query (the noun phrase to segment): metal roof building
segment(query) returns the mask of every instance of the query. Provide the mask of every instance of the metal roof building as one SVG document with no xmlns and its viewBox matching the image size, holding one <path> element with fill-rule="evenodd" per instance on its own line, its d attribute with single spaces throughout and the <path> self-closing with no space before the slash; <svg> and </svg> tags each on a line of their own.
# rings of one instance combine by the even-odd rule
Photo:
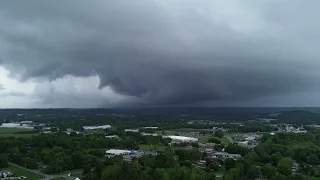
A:
<svg viewBox="0 0 320 180">
<path fill-rule="evenodd" d="M 112 155 L 110 156 L 114 155 L 112 156 L 124 155 L 129 154 L 132 152 L 128 150 L 111 149 L 109 150 L 107 150 L 106 153 L 108 155 Z"/>
<path fill-rule="evenodd" d="M 165 138 L 169 138 L 173 140 L 171 141 L 182 142 L 198 142 L 198 138 L 189 137 L 181 136 L 162 136 Z"/>
</svg>

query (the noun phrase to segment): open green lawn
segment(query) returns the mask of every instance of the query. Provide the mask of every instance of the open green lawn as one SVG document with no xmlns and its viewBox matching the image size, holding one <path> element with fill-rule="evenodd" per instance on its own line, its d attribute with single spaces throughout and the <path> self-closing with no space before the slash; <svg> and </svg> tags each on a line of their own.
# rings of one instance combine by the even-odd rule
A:
<svg viewBox="0 0 320 180">
<path fill-rule="evenodd" d="M 55 178 L 50 180 L 66 180 L 66 178 L 61 177 L 59 178 Z"/>
<path fill-rule="evenodd" d="M 230 142 L 228 138 L 224 136 L 224 137 L 221 138 L 222 142 L 224 145 L 228 145 Z"/>
<path fill-rule="evenodd" d="M 9 166 L 8 168 L 4 168 L 0 169 L 1 170 L 10 170 L 17 176 L 23 176 L 28 177 L 24 180 L 39 180 L 43 178 L 42 176 L 38 175 L 28 171 L 26 171 L 23 169 L 13 166 Z"/>
<path fill-rule="evenodd" d="M 0 137 L 7 137 L 11 136 L 16 137 L 30 137 L 34 135 L 37 135 L 37 133 L 23 134 L 16 134 L 14 133 L 25 132 L 30 131 L 30 132 L 34 131 L 29 129 L 13 128 L 0 128 Z"/>
<path fill-rule="evenodd" d="M 160 145 L 145 145 L 141 144 L 140 146 L 139 144 L 139 149 L 142 150 L 156 150 L 154 149 L 159 150 L 165 150 L 166 148 L 166 146 Z"/>
<path fill-rule="evenodd" d="M 224 136 L 231 136 L 244 134 L 245 133 L 237 132 L 223 132 L 224 134 Z"/>
<path fill-rule="evenodd" d="M 235 135 L 243 134 L 244 133 L 236 132 L 224 132 L 224 137 L 221 138 L 222 143 L 226 145 L 230 143 L 230 142 L 227 137 Z M 202 143 L 207 143 L 209 138 L 211 137 L 215 137 L 213 136 L 201 136 L 203 137 L 199 137 L 199 142 Z"/>
<path fill-rule="evenodd" d="M 198 138 L 199 142 L 202 143 L 207 143 L 209 138 L 214 136 L 202 136 Z"/>
</svg>

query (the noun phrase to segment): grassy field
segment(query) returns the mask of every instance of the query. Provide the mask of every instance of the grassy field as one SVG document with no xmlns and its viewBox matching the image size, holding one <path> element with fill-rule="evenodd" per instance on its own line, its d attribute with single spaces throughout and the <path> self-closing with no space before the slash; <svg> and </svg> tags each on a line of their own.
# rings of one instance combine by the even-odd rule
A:
<svg viewBox="0 0 320 180">
<path fill-rule="evenodd" d="M 243 134 L 244 133 L 236 132 L 224 132 L 224 137 L 221 138 L 222 143 L 226 145 L 230 143 L 230 142 L 227 137 L 237 135 Z M 209 138 L 211 137 L 215 137 L 213 136 L 203 136 L 198 138 L 200 143 L 207 143 Z"/>
<path fill-rule="evenodd" d="M 230 143 L 229 139 L 225 136 L 221 138 L 222 142 L 224 145 L 228 145 Z"/>
<path fill-rule="evenodd" d="M 28 171 L 26 171 L 23 169 L 17 168 L 19 167 L 9 166 L 8 168 L 4 168 L 0 169 L 1 170 L 10 170 L 17 176 L 23 176 L 28 177 L 24 180 L 39 180 L 43 178 L 42 176 L 38 175 Z"/>
<path fill-rule="evenodd" d="M 199 142 L 202 143 L 207 143 L 209 138 L 214 136 L 202 136 L 198 138 Z"/>
<path fill-rule="evenodd" d="M 224 132 L 224 136 L 231 136 L 244 134 L 245 133 L 237 132 Z"/>
<path fill-rule="evenodd" d="M 18 137 L 30 137 L 34 135 L 37 135 L 37 133 L 31 133 L 33 130 L 28 129 L 14 128 L 0 128 L 0 137 L 11 137 L 9 136 Z M 31 134 L 17 134 L 15 133 L 23 132 L 27 132 L 30 131 L 30 133 Z"/>
<path fill-rule="evenodd" d="M 156 150 L 154 149 L 159 150 L 165 150 L 166 148 L 166 146 L 160 145 L 139 145 L 139 149 L 142 150 Z"/>
</svg>

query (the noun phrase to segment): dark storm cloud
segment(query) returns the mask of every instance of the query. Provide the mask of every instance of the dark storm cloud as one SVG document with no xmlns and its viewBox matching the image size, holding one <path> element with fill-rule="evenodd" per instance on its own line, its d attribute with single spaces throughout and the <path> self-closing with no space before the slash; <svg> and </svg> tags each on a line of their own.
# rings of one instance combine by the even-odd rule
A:
<svg viewBox="0 0 320 180">
<path fill-rule="evenodd" d="M 98 75 L 100 79 L 100 87 L 111 86 L 117 93 L 140 98 L 140 103 L 151 104 L 185 104 L 212 101 L 238 101 L 273 95 L 304 92 L 316 92 L 320 89 L 316 82 L 319 77 L 318 63 L 319 29 L 312 17 L 320 15 L 314 7 L 318 7 L 318 1 L 303 2 L 304 10 L 295 15 L 294 9 L 302 6 L 296 1 L 253 1 L 249 4 L 239 1 L 222 2 L 206 0 L 196 1 L 168 1 L 164 2 L 145 0 L 119 1 L 113 1 L 39 1 L 0 1 L 0 57 L 2 64 L 11 71 L 12 75 L 24 80 L 31 78 L 47 78 L 52 80 L 68 75 L 81 76 Z"/>
</svg>

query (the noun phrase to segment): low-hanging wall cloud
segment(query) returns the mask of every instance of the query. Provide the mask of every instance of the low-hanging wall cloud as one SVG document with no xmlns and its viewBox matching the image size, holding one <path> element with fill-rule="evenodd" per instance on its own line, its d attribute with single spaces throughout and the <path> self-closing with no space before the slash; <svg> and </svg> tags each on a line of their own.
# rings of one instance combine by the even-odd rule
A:
<svg viewBox="0 0 320 180">
<path fill-rule="evenodd" d="M 158 1 L 154 0 L 108 1 L 84 1 L 80 0 L 60 1 L 0 1 L 0 65 L 10 72 L 10 77 L 17 79 L 22 83 L 31 79 L 37 82 L 48 80 L 53 81 L 68 76 L 79 78 L 99 76 L 99 89 L 107 87 L 124 98 L 131 98 L 130 103 L 145 105 L 185 105 L 206 103 L 217 105 L 221 102 L 227 105 L 235 102 L 250 101 L 259 98 L 297 93 L 306 93 L 317 94 L 319 90 L 320 66 L 319 54 L 320 40 L 320 26 L 317 22 L 320 12 L 315 8 L 320 6 L 318 1 L 293 1 L 275 0 L 270 1 L 258 0 L 247 1 L 233 0 L 227 1 L 205 0 L 178 0 Z M 47 101 L 53 101 L 54 97 L 39 93 Z M 102 107 L 105 102 L 99 102 Z M 65 94 L 60 96 L 68 98 Z"/>
</svg>

